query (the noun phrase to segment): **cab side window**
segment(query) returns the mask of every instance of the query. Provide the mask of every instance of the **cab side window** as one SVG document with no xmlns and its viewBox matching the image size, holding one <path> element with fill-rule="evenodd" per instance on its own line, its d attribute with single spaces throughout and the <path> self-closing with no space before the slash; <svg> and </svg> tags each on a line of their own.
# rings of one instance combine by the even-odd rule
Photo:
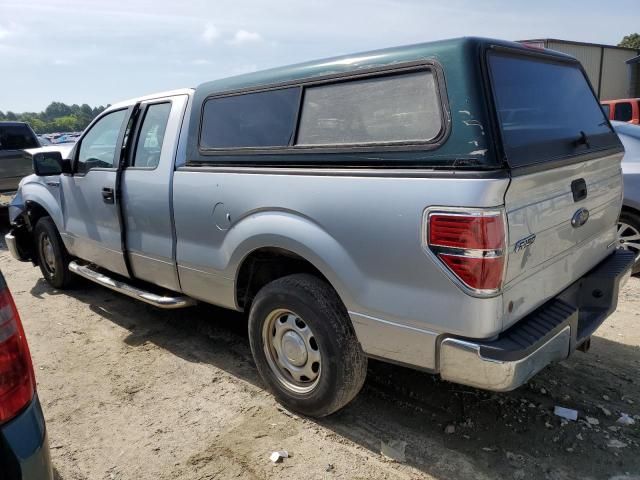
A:
<svg viewBox="0 0 640 480">
<path fill-rule="evenodd" d="M 157 167 L 159 163 L 166 129 L 169 116 L 171 109 L 171 103 L 162 103 L 160 104 L 152 104 L 147 107 L 138 137 L 133 162 L 133 167 L 153 168 Z"/>
<path fill-rule="evenodd" d="M 76 171 L 79 173 L 85 173 L 93 168 L 113 168 L 115 163 L 116 152 L 119 152 L 118 143 L 119 134 L 123 123 L 127 115 L 127 110 L 120 110 L 108 114 L 100 119 L 82 139 L 78 155 Z"/>
</svg>

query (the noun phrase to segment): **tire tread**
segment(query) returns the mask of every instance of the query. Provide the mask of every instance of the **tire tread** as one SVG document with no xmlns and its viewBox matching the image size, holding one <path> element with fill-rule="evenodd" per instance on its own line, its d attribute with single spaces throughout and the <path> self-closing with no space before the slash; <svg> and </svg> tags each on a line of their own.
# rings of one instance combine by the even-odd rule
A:
<svg viewBox="0 0 640 480">
<path fill-rule="evenodd" d="M 346 308 L 333 288 L 326 282 L 312 274 L 293 274 L 273 281 L 262 288 L 254 300 L 250 316 L 249 326 L 252 351 L 262 377 L 268 376 L 270 371 L 268 365 L 260 365 L 262 356 L 262 346 L 255 345 L 261 334 L 262 323 L 256 318 L 254 306 L 259 305 L 267 298 L 281 298 L 286 295 L 293 293 L 303 299 L 310 300 L 319 317 L 325 320 L 336 344 L 339 357 L 339 374 L 328 401 L 322 404 L 311 401 L 307 402 L 288 398 L 278 388 L 274 389 L 272 381 L 265 379 L 278 398 L 287 406 L 304 414 L 315 417 L 321 417 L 331 414 L 348 404 L 360 391 L 366 378 L 367 368 L 367 359 L 357 339 Z"/>
</svg>

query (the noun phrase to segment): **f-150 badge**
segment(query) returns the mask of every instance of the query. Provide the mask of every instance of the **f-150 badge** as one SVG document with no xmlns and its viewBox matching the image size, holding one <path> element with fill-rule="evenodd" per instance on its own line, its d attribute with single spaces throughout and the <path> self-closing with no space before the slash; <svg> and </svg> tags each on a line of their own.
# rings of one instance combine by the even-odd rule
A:
<svg viewBox="0 0 640 480">
<path fill-rule="evenodd" d="M 521 251 L 533 244 L 535 241 L 536 237 L 535 233 L 530 235 L 516 242 L 515 245 L 514 251 L 517 252 Z"/>
</svg>

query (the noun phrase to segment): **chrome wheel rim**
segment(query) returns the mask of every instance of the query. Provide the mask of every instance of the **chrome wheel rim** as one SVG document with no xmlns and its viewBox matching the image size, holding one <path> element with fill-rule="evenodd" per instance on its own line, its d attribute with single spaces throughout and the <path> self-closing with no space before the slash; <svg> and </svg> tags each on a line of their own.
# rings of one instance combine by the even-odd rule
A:
<svg viewBox="0 0 640 480">
<path fill-rule="evenodd" d="M 271 312 L 264 323 L 262 333 L 265 356 L 272 372 L 280 384 L 288 390 L 297 394 L 306 394 L 313 390 L 318 384 L 321 374 L 321 354 L 313 332 L 300 316 L 291 311 L 284 309 L 278 309 Z"/>
<path fill-rule="evenodd" d="M 618 248 L 632 251 L 635 255 L 636 262 L 640 259 L 640 231 L 633 226 L 624 222 L 618 222 Z"/>
<path fill-rule="evenodd" d="M 53 246 L 51 241 L 48 235 L 44 234 L 41 238 L 41 257 L 44 261 L 43 265 L 47 271 L 51 275 L 55 274 L 55 255 Z"/>
</svg>

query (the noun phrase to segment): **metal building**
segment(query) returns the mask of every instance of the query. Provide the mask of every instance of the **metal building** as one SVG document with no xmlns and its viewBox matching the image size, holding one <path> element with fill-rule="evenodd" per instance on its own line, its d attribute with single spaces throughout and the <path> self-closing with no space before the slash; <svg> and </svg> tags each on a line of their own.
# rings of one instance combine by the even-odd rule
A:
<svg viewBox="0 0 640 480">
<path fill-rule="evenodd" d="M 630 98 L 640 98 L 640 56 L 637 56 L 626 61 L 629 69 L 630 75 Z"/>
<path fill-rule="evenodd" d="M 640 55 L 640 50 L 607 45 L 552 39 L 534 39 L 519 41 L 521 43 L 540 48 L 547 48 L 572 55 L 581 62 L 598 96 L 602 100 L 635 97 L 640 97 L 640 87 L 638 83 L 640 64 L 634 62 L 626 63 L 631 59 Z"/>
</svg>

